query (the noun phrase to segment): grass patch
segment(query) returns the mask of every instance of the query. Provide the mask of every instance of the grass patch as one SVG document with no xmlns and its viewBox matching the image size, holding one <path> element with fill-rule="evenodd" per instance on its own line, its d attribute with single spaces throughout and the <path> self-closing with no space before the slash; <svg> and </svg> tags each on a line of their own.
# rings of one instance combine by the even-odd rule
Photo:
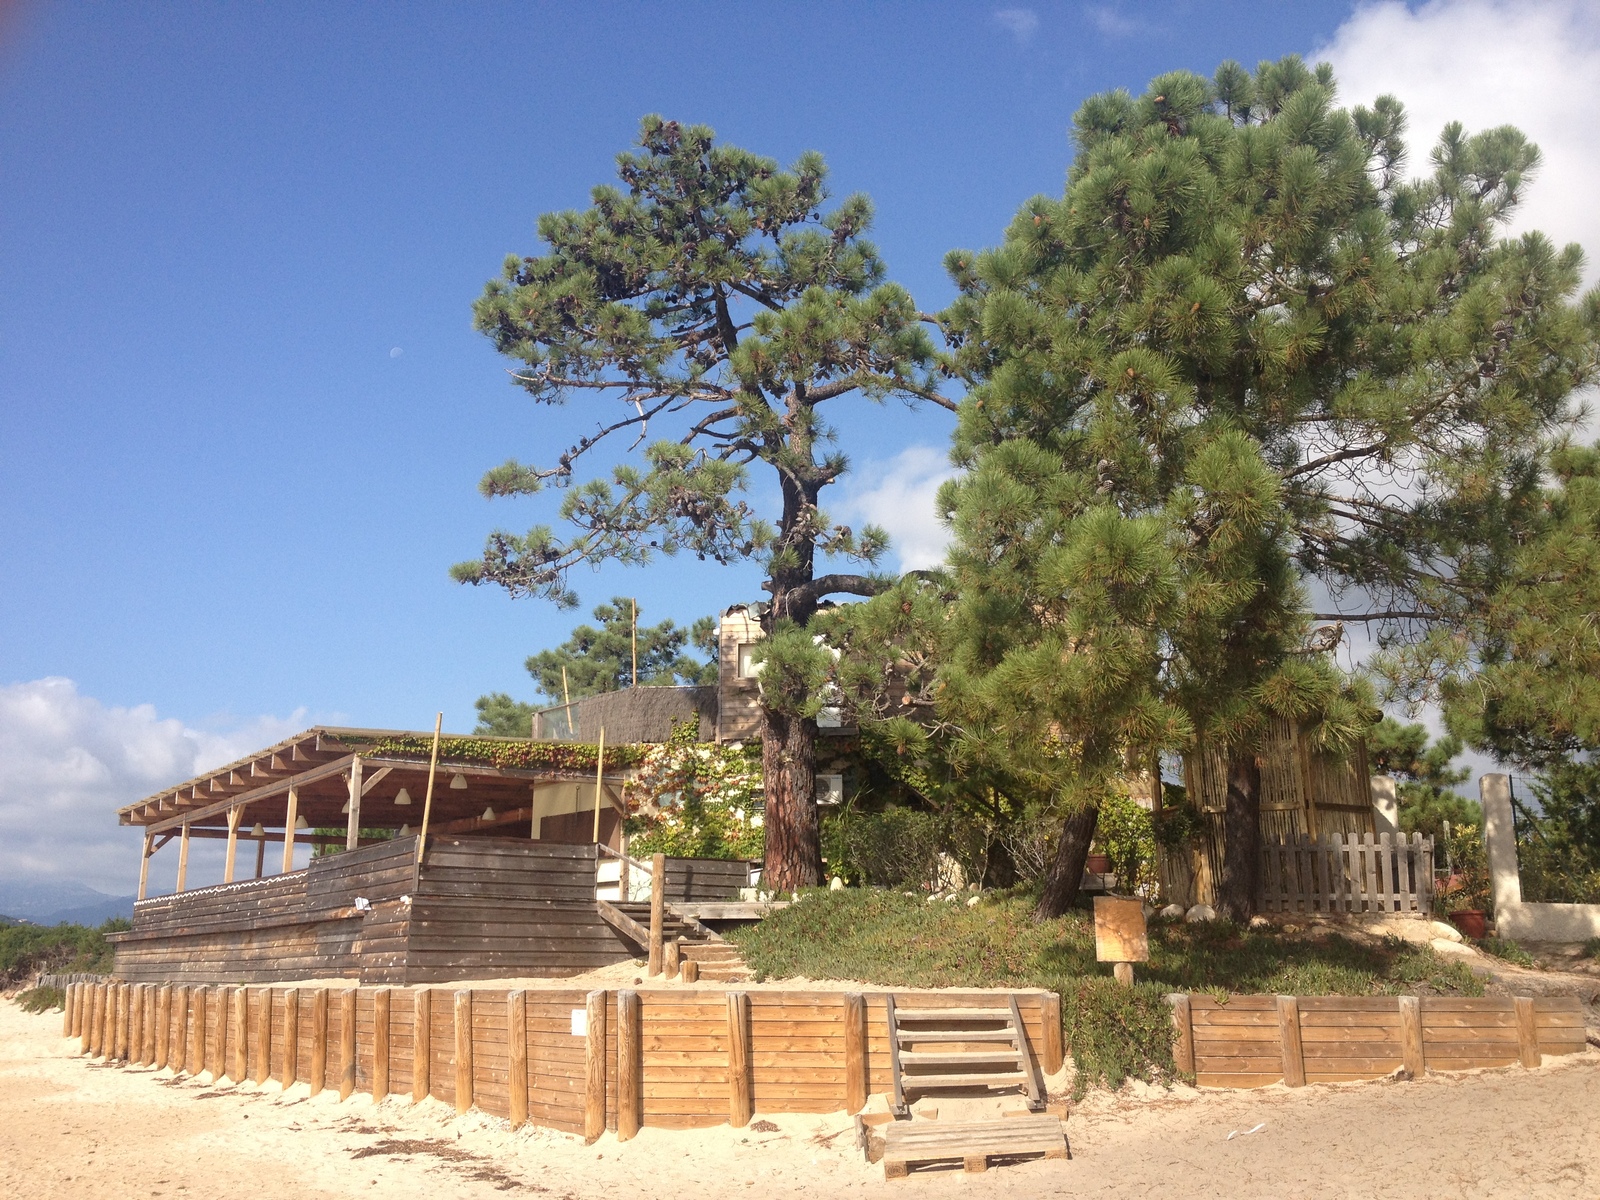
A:
<svg viewBox="0 0 1600 1200">
<path fill-rule="evenodd" d="M 62 1011 L 65 1006 L 65 990 L 58 987 L 36 987 L 19 993 L 15 999 L 19 1006 L 26 1012 L 36 1014 L 45 1012 L 51 1009 Z"/>
<path fill-rule="evenodd" d="M 1535 958 L 1514 940 L 1493 936 L 1482 939 L 1472 939 L 1472 943 L 1481 951 L 1518 966 L 1526 968 L 1537 968 L 1539 964 Z"/>
<path fill-rule="evenodd" d="M 1079 1071 L 1079 1089 L 1098 1082 L 1114 1088 L 1130 1077 L 1161 1083 L 1174 1077 L 1166 994 L 1177 992 L 1277 993 L 1303 995 L 1483 994 L 1483 984 L 1464 966 L 1396 938 L 1376 946 L 1331 933 L 1288 936 L 1274 929 L 1244 930 L 1225 922 L 1192 924 L 1151 921 L 1151 961 L 1136 968 L 1138 986 L 1124 990 L 1110 979 L 1110 966 L 1096 962 L 1091 914 L 1077 910 L 1052 921 L 1034 921 L 1028 896 L 989 897 L 977 906 L 909 897 L 891 890 L 854 889 L 809 892 L 803 901 L 729 935 L 759 978 L 805 977 L 853 979 L 888 987 L 1044 987 L 1062 995 L 1065 1033 Z"/>
</svg>

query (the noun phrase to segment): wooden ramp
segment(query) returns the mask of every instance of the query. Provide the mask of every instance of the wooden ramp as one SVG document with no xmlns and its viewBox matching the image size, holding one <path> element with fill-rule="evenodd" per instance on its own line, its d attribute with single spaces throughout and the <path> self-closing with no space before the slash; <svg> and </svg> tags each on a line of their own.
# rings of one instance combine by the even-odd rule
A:
<svg viewBox="0 0 1600 1200">
<path fill-rule="evenodd" d="M 1045 1093 L 1038 1069 L 1030 1054 L 1020 1014 L 1014 998 L 1007 1008 L 907 1008 L 892 995 L 886 997 L 886 1013 L 889 1027 L 892 1080 L 891 1109 L 899 1117 L 910 1115 L 907 1094 L 970 1089 L 1018 1089 L 1026 1095 L 1030 1109 L 1038 1113 L 1045 1105 Z"/>
<path fill-rule="evenodd" d="M 927 1122 L 891 1123 L 885 1128 L 884 1178 L 904 1178 L 914 1166 L 960 1161 L 968 1173 L 986 1171 L 991 1157 L 1007 1159 L 1040 1155 L 1048 1159 L 1065 1159 L 1070 1156 L 1060 1120 L 1047 1114 L 978 1122 Z"/>
</svg>

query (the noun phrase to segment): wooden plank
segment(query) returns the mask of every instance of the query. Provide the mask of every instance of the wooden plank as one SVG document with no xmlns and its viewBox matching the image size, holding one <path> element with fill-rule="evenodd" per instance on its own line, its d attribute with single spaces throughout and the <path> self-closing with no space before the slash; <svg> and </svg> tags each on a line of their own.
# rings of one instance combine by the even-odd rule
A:
<svg viewBox="0 0 1600 1200">
<path fill-rule="evenodd" d="M 1182 994 L 1168 995 L 1168 1002 L 1171 1007 L 1174 1032 L 1173 1050 L 1176 1069 L 1183 1074 L 1193 1074 L 1196 1069 L 1196 1056 L 1190 997 Z"/>
<path fill-rule="evenodd" d="M 356 1027 L 357 989 L 343 989 L 340 994 L 340 1020 L 339 1095 L 341 1102 L 348 1099 L 355 1091 L 357 1062 L 356 1047 Z"/>
<path fill-rule="evenodd" d="M 1031 1108 L 1041 1109 L 1045 1102 L 1045 1092 L 1037 1061 L 1031 1050 L 1015 994 L 1010 996 L 1010 1015 L 1017 1053 L 1025 1078 L 1024 1087 L 1029 1099 Z"/>
<path fill-rule="evenodd" d="M 1533 998 L 1518 995 L 1514 999 L 1518 1038 L 1519 1058 L 1524 1067 L 1530 1068 L 1542 1065 L 1534 1009 Z"/>
<path fill-rule="evenodd" d="M 749 1060 L 750 1050 L 750 1001 L 747 993 L 730 991 L 727 995 L 728 1048 L 727 1071 L 730 1124 L 736 1129 L 748 1124 L 754 1112 L 753 1082 Z"/>
<path fill-rule="evenodd" d="M 589 992 L 586 999 L 585 1080 L 583 1122 L 583 1135 L 590 1144 L 605 1132 L 607 1111 L 607 1036 L 608 994 L 603 989 Z"/>
<path fill-rule="evenodd" d="M 642 1092 L 641 1029 L 641 1010 L 639 993 L 631 990 L 620 990 L 617 995 L 618 1020 L 617 1041 L 617 1137 L 619 1142 L 629 1140 L 638 1134 L 642 1122 L 643 1096 Z"/>
<path fill-rule="evenodd" d="M 526 1123 L 528 1118 L 529 1087 L 526 991 L 515 989 L 506 994 L 508 1042 L 508 1117 L 511 1127 L 515 1129 Z"/>
<path fill-rule="evenodd" d="M 472 1019 L 473 995 L 471 989 L 461 989 L 454 992 L 454 1006 L 455 1054 L 454 1065 L 455 1087 L 455 1107 L 458 1115 L 470 1111 L 474 1101 L 474 1045 L 472 1035 Z"/>
<path fill-rule="evenodd" d="M 859 993 L 846 993 L 843 998 L 844 1049 L 846 1078 L 846 1112 L 858 1113 L 866 1106 L 869 1091 L 867 1053 L 867 1016 L 865 998 Z"/>
<path fill-rule="evenodd" d="M 431 1088 L 431 1026 L 432 988 L 422 987 L 413 992 L 413 1012 L 412 1093 L 414 1103 L 419 1103 L 430 1095 Z"/>
</svg>

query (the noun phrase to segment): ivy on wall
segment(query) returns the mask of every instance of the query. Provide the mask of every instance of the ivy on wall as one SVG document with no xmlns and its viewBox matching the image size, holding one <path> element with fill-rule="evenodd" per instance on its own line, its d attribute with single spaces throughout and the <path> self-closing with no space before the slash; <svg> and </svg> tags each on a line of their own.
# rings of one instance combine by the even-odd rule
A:
<svg viewBox="0 0 1600 1200">
<path fill-rule="evenodd" d="M 689 721 L 676 726 L 667 742 L 645 748 L 636 775 L 625 783 L 624 798 L 631 815 L 627 823 L 631 852 L 636 856 L 657 853 L 688 857 L 743 859 L 762 858 L 764 848 L 760 746 L 728 747 L 697 741 L 697 722 Z"/>
<path fill-rule="evenodd" d="M 594 772 L 599 762 L 595 744 L 566 742 L 539 742 L 453 736 L 440 738 L 440 761 L 479 762 L 510 769 L 543 769 Z M 377 738 L 367 751 L 373 755 L 428 759 L 432 752 L 432 737 L 424 735 L 405 735 Z M 639 765 L 655 747 L 642 744 L 625 744 L 605 747 L 606 768 L 634 767 Z"/>
</svg>

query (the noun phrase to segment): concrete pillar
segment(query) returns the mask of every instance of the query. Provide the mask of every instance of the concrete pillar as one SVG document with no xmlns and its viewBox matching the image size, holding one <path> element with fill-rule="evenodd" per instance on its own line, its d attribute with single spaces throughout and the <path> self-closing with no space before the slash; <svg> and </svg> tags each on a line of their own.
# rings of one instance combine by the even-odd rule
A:
<svg viewBox="0 0 1600 1200">
<path fill-rule="evenodd" d="M 1479 779 L 1480 795 L 1484 816 L 1484 835 L 1490 874 L 1493 900 L 1497 913 L 1522 903 L 1509 777 L 1503 774 L 1487 774 Z"/>
<path fill-rule="evenodd" d="M 1392 777 L 1379 775 L 1371 777 L 1369 787 L 1374 813 L 1374 825 L 1377 834 L 1399 834 L 1398 803 L 1396 782 Z"/>
</svg>

